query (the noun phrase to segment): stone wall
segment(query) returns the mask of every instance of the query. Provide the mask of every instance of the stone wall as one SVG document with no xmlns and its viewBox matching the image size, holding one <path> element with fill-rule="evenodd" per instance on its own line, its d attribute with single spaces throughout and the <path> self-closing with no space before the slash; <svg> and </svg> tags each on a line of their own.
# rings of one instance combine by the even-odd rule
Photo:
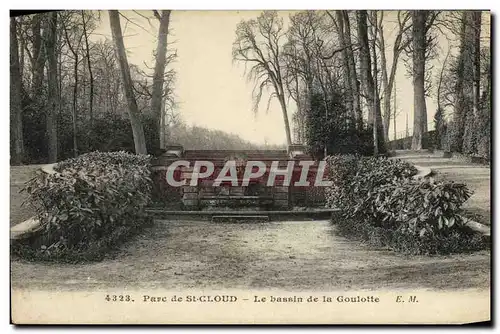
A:
<svg viewBox="0 0 500 334">
<path fill-rule="evenodd" d="M 187 185 L 179 188 L 172 187 L 167 184 L 165 177 L 168 166 L 173 162 L 180 159 L 189 161 L 193 165 L 196 160 L 204 160 L 211 161 L 215 166 L 214 174 L 216 176 L 227 160 L 241 160 L 245 165 L 247 161 L 255 160 L 264 162 L 268 169 L 273 161 L 279 161 L 279 167 L 284 169 L 287 165 L 288 161 L 293 160 L 297 163 L 293 173 L 301 173 L 297 160 L 313 160 L 299 147 L 295 146 L 290 150 L 255 150 L 239 151 L 217 150 L 184 150 L 178 145 L 174 149 L 153 160 L 152 172 L 153 176 L 155 205 L 187 210 L 234 209 L 279 210 L 285 210 L 297 206 L 324 206 L 324 198 L 322 189 L 310 189 L 318 187 L 301 187 L 285 186 L 279 183 L 279 177 L 275 186 L 267 186 L 268 173 L 257 180 L 252 180 L 247 187 L 242 187 L 240 178 L 238 184 L 241 186 L 232 186 L 225 184 L 213 187 L 213 178 L 200 180 L 195 187 Z M 178 180 L 185 179 L 189 185 L 192 175 L 193 168 L 182 167 L 174 177 Z M 311 172 L 315 172 L 316 166 L 311 166 Z"/>
</svg>

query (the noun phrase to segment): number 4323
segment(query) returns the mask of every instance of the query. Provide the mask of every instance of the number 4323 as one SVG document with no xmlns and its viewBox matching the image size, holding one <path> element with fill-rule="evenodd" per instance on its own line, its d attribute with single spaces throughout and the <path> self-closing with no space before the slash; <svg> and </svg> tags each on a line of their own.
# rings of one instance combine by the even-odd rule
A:
<svg viewBox="0 0 500 334">
<path fill-rule="evenodd" d="M 109 302 L 132 302 L 134 301 L 131 297 L 130 295 L 111 295 L 107 294 L 105 297 L 105 300 Z"/>
</svg>

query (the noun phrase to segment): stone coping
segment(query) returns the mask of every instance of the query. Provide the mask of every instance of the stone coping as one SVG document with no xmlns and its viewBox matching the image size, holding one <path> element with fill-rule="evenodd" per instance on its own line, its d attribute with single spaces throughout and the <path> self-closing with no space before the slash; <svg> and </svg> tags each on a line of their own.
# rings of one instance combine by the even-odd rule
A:
<svg viewBox="0 0 500 334">
<path fill-rule="evenodd" d="M 22 222 L 15 225 L 10 228 L 10 239 L 13 240 L 23 239 L 28 237 L 40 230 L 43 227 L 40 223 L 39 219 L 34 216 Z M 47 164 L 41 166 L 40 170 L 48 174 L 57 174 L 58 172 L 54 169 L 57 163 Z"/>
<path fill-rule="evenodd" d="M 200 216 L 223 215 L 272 215 L 298 215 L 334 213 L 341 211 L 338 209 L 317 209 L 295 210 L 167 210 L 152 208 L 149 209 L 146 209 L 148 213 L 155 214 L 175 215 L 184 216 L 191 215 Z"/>
<path fill-rule="evenodd" d="M 431 168 L 419 166 L 417 165 L 413 165 L 417 170 L 417 174 L 413 176 L 413 178 L 418 179 L 424 178 L 429 176 L 432 172 Z"/>
<path fill-rule="evenodd" d="M 461 216 L 461 218 L 465 221 L 465 225 L 467 226 L 471 229 L 483 235 L 484 236 L 491 237 L 491 227 L 480 223 L 465 217 Z"/>
<path fill-rule="evenodd" d="M 56 168 L 57 163 L 52 163 L 54 164 L 50 164 L 42 165 L 41 168 L 42 171 L 48 174 L 58 174 L 57 170 L 56 172 L 55 170 L 55 166 Z"/>
<path fill-rule="evenodd" d="M 10 228 L 10 239 L 13 240 L 23 239 L 28 237 L 34 233 L 40 230 L 42 227 L 38 218 L 34 217 L 32 217 Z"/>
</svg>

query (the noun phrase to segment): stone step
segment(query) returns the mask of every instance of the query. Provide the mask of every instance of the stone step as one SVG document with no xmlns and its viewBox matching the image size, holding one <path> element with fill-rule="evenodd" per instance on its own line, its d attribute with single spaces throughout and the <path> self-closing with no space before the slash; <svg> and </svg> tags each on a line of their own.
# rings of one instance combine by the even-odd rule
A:
<svg viewBox="0 0 500 334">
<path fill-rule="evenodd" d="M 265 215 L 213 215 L 211 221 L 214 222 L 226 222 L 230 223 L 255 222 L 269 222 L 269 216 Z"/>
</svg>

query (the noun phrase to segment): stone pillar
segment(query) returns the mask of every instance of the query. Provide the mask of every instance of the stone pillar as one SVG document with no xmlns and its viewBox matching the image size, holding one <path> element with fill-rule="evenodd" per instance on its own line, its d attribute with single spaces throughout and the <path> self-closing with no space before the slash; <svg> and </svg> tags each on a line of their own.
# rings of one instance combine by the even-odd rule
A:
<svg viewBox="0 0 500 334">
<path fill-rule="evenodd" d="M 170 145 L 165 147 L 165 153 L 163 154 L 171 156 L 173 155 L 179 157 L 177 158 L 181 158 L 184 154 L 184 149 L 182 145 Z"/>
<path fill-rule="evenodd" d="M 273 188 L 273 204 L 274 208 L 278 209 L 287 210 L 289 207 L 289 187 L 287 186 L 276 186 L 274 187 Z"/>
<path fill-rule="evenodd" d="M 304 145 L 298 144 L 291 144 L 293 145 L 289 145 L 287 151 L 291 159 L 292 158 L 293 159 L 306 154 L 306 148 Z"/>
<path fill-rule="evenodd" d="M 198 187 L 187 186 L 183 186 L 182 189 L 182 202 L 185 209 L 190 210 L 198 210 L 199 208 L 199 191 Z"/>
</svg>

